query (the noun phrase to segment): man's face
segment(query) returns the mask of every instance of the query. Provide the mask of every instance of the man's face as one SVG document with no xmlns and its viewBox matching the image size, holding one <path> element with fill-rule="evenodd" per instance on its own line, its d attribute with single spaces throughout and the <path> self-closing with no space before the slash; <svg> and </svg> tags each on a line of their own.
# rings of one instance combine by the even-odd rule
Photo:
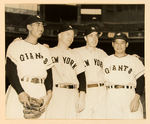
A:
<svg viewBox="0 0 150 124">
<path fill-rule="evenodd" d="M 44 31 L 44 29 L 43 22 L 35 22 L 31 24 L 30 24 L 28 29 L 31 35 L 37 38 L 40 38 L 42 35 Z"/>
<path fill-rule="evenodd" d="M 86 41 L 87 46 L 94 47 L 96 47 L 98 43 L 98 32 L 93 32 L 84 37 Z"/>
<path fill-rule="evenodd" d="M 61 42 L 62 42 L 68 47 L 72 44 L 74 37 L 74 31 L 73 30 L 69 30 L 67 31 L 61 32 L 60 34 L 61 38 Z"/>
<path fill-rule="evenodd" d="M 126 49 L 128 46 L 128 42 L 127 42 L 123 39 L 115 39 L 114 43 L 113 41 L 112 44 L 112 45 L 116 53 L 125 53 Z"/>
</svg>

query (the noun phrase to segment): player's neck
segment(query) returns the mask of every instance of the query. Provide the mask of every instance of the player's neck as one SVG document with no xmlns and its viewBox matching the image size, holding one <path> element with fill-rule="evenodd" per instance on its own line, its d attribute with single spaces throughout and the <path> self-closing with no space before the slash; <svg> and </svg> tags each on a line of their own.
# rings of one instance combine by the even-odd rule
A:
<svg viewBox="0 0 150 124">
<path fill-rule="evenodd" d="M 127 56 L 127 54 L 125 53 L 115 53 L 114 56 L 119 57 L 119 58 Z"/>
<path fill-rule="evenodd" d="M 94 49 L 97 47 L 91 47 L 87 45 L 86 44 L 86 48 L 90 51 L 96 50 Z"/>
<path fill-rule="evenodd" d="M 27 39 L 26 37 L 25 41 L 34 45 L 38 43 L 37 40 L 39 39 L 29 36 L 31 37 L 27 36 Z"/>
<path fill-rule="evenodd" d="M 59 47 L 61 49 L 68 50 L 69 49 L 68 46 L 64 45 L 66 44 L 58 43 L 57 47 Z"/>
</svg>

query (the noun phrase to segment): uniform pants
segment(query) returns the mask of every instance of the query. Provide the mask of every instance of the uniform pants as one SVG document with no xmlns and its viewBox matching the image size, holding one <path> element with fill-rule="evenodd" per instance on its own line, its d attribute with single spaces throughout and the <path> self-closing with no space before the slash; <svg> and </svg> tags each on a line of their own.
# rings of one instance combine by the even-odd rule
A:
<svg viewBox="0 0 150 124">
<path fill-rule="evenodd" d="M 75 109 L 75 105 L 77 101 L 78 97 L 78 90 L 76 89 L 59 88 L 58 88 L 56 86 L 53 90 L 53 93 L 52 98 L 48 107 L 46 114 L 46 118 L 49 119 L 76 119 L 77 114 Z"/>
<path fill-rule="evenodd" d="M 18 98 L 18 95 L 12 86 L 10 85 L 8 88 L 8 89 L 6 93 L 6 118 L 9 119 L 24 119 L 23 110 L 24 109 L 23 106 L 20 102 Z M 21 83 L 21 84 L 25 92 L 32 97 L 37 98 L 43 97 L 45 94 L 46 96 L 46 92 L 44 84 L 35 84 L 28 82 L 25 82 Z M 43 118 L 41 119 L 45 118 L 45 113 L 43 113 L 40 118 Z"/>
<path fill-rule="evenodd" d="M 122 89 L 124 88 L 117 89 L 113 88 L 115 89 L 107 89 L 107 95 L 106 99 L 107 107 L 106 105 L 107 109 L 107 118 L 110 119 L 142 119 L 143 117 L 143 110 L 141 102 L 138 110 L 139 111 L 133 112 L 131 112 L 130 109 L 130 104 L 135 95 L 135 90 L 133 89 Z"/>
<path fill-rule="evenodd" d="M 106 116 L 105 111 L 106 110 L 105 105 L 105 100 L 106 90 L 104 86 L 100 87 L 97 87 L 87 88 L 86 99 L 85 109 L 81 112 L 78 114 L 78 118 L 83 119 L 103 119 L 107 118 L 104 116 Z"/>
</svg>

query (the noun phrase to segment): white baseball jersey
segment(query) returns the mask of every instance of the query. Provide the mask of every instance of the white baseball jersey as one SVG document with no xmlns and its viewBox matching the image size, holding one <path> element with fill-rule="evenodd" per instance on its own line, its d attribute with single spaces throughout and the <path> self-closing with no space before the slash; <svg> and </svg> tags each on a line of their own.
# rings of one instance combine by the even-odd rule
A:
<svg viewBox="0 0 150 124">
<path fill-rule="evenodd" d="M 103 69 L 103 62 L 104 58 L 108 57 L 107 56 L 106 51 L 105 53 L 102 49 L 96 48 L 92 51 L 88 50 L 85 46 L 80 48 L 76 48 L 73 50 L 77 51 L 77 52 L 81 57 L 84 62 L 86 73 L 85 71 L 86 75 L 87 84 L 100 83 L 100 82 L 103 83 L 103 74 L 104 76 L 103 72 L 102 67 Z"/>
<path fill-rule="evenodd" d="M 107 55 L 103 50 L 98 48 L 94 48 L 93 50 L 89 50 L 86 46 L 83 47 L 73 49 L 79 54 L 84 62 L 85 68 L 86 79 L 87 85 L 90 84 L 95 84 L 104 83 L 103 63 L 104 58 L 108 57 L 107 56 Z M 94 118 L 105 118 L 105 87 L 103 86 L 101 87 L 96 87 L 88 88 L 87 86 L 86 101 L 86 106 L 84 110 L 84 111 L 79 114 L 79 118 L 89 118 L 87 119 Z"/>
<path fill-rule="evenodd" d="M 47 118 L 57 119 L 59 118 L 63 119 L 76 118 L 75 104 L 77 99 L 78 94 L 78 90 L 77 88 L 73 89 L 69 89 L 65 88 L 56 87 L 56 84 L 75 84 L 79 87 L 79 83 L 77 79 L 77 75 L 82 72 L 84 72 L 84 67 L 83 62 L 79 61 L 82 60 L 70 49 L 67 50 L 59 48 L 60 47 L 53 47 L 55 48 L 50 48 L 50 52 L 53 56 L 51 57 L 54 64 L 55 65 L 53 69 L 52 68 L 53 74 L 53 94 L 49 107 L 48 106 Z"/>
<path fill-rule="evenodd" d="M 120 85 L 131 86 L 136 87 L 136 79 L 137 79 L 142 75 L 144 74 L 144 67 L 141 61 L 137 58 L 133 56 L 129 55 L 125 56 L 120 58 L 115 56 L 116 55 L 111 55 L 104 60 L 104 69 L 106 85 Z M 141 103 L 140 104 L 138 111 L 134 112 L 131 112 L 130 109 L 130 104 L 135 95 L 135 90 L 133 87 L 132 89 L 128 88 L 118 88 L 120 89 L 112 88 L 108 88 L 107 91 L 107 118 L 112 119 L 110 118 L 123 119 L 136 119 L 143 118 L 143 111 Z"/>
<path fill-rule="evenodd" d="M 47 75 L 47 69 L 51 68 L 53 65 L 52 61 L 51 61 L 49 52 L 48 48 L 47 48 L 42 45 L 38 43 L 35 45 L 34 45 L 23 40 L 19 40 L 19 41 L 12 42 L 9 46 L 7 52 L 7 58 L 8 56 L 11 60 L 17 67 L 17 72 L 21 85 L 26 93 L 27 93 L 32 97 L 38 98 L 42 97 L 46 95 L 45 84 L 44 86 L 44 81 Z M 6 109 L 6 113 L 8 118 L 23 118 L 23 107 L 19 100 L 18 99 L 18 95 L 12 86 L 9 86 L 8 91 L 7 89 Z M 32 78 L 38 78 L 40 81 L 42 78 L 43 82 L 43 83 L 36 84 L 30 82 Z M 21 81 L 22 78 L 27 79 L 28 77 L 28 82 L 27 80 Z"/>
<path fill-rule="evenodd" d="M 50 48 L 50 52 L 52 55 L 51 60 L 52 58 L 52 62 L 56 65 L 55 66 L 53 69 L 54 75 L 53 73 L 54 81 L 56 84 L 61 83 L 65 83 L 78 84 L 77 75 L 78 74 L 84 71 L 84 67 L 79 56 L 76 55 L 71 49 L 67 50 L 60 49 L 59 47 L 54 47 L 56 48 Z"/>
<path fill-rule="evenodd" d="M 136 79 L 137 79 L 142 75 L 144 74 L 144 66 L 141 61 L 137 58 L 133 56 L 129 55 L 120 58 L 113 55 L 109 56 L 109 57 L 105 59 L 104 64 L 105 81 L 108 83 L 114 84 L 127 85 L 132 85 L 136 86 Z"/>
</svg>

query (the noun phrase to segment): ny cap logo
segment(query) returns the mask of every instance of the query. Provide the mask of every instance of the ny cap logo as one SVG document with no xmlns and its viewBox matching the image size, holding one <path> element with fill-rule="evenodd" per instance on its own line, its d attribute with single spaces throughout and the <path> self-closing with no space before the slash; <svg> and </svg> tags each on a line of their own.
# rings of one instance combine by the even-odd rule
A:
<svg viewBox="0 0 150 124">
<path fill-rule="evenodd" d="M 70 24 L 69 27 L 70 28 L 72 29 L 72 26 Z"/>
<path fill-rule="evenodd" d="M 40 16 L 37 15 L 36 17 L 40 19 Z"/>
<path fill-rule="evenodd" d="M 95 30 L 95 27 L 91 27 L 91 30 Z"/>
<path fill-rule="evenodd" d="M 117 33 L 117 36 L 120 36 L 121 34 L 122 33 Z"/>
</svg>

